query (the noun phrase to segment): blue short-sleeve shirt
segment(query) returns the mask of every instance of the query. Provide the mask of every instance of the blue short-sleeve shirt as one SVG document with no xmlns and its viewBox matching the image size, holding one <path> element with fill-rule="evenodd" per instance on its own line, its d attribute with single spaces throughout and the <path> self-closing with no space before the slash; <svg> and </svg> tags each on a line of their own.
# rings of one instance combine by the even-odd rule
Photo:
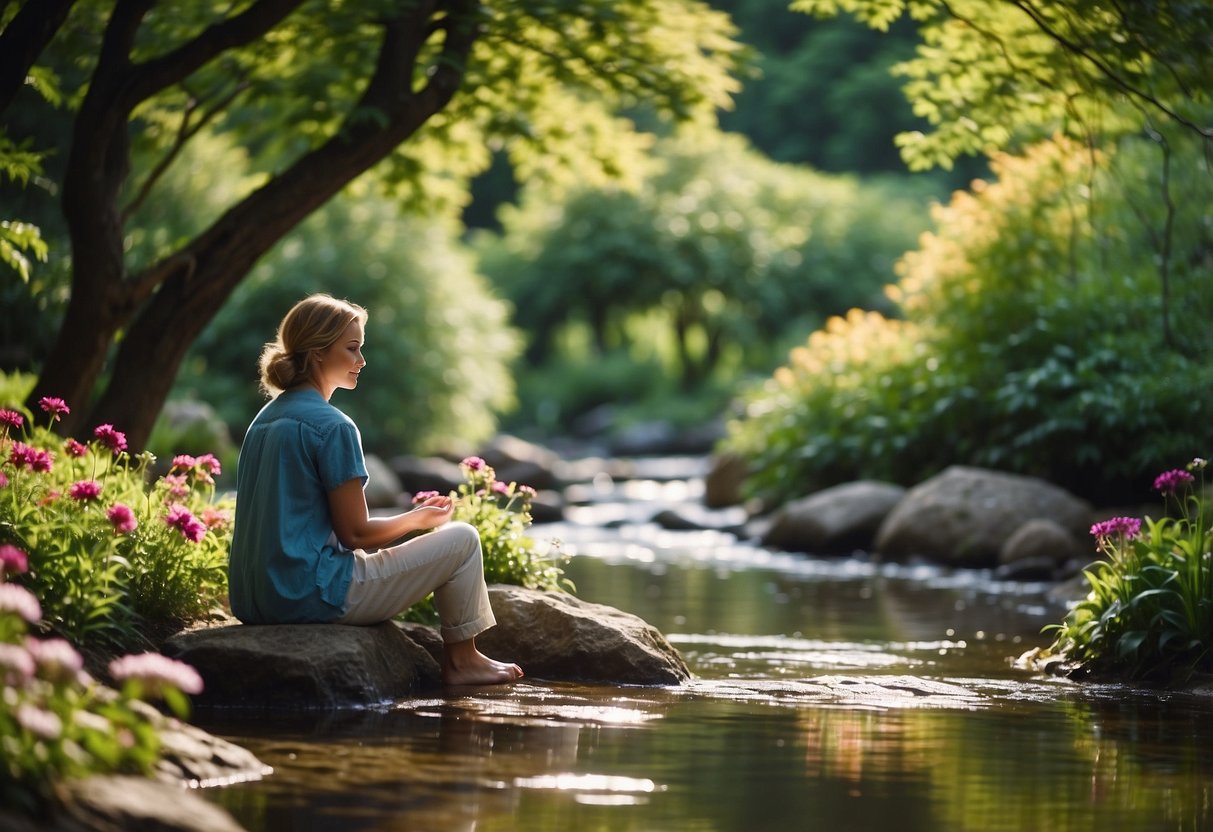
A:
<svg viewBox="0 0 1213 832">
<path fill-rule="evenodd" d="M 265 406 L 251 423 L 242 445 L 238 465 L 235 521 L 229 561 L 229 590 L 232 613 L 243 622 L 250 624 L 332 622 L 342 615 L 354 565 L 352 555 L 336 539 L 329 510 L 328 492 L 356 477 L 365 485 L 368 478 L 357 425 L 312 388 L 284 392 Z"/>
</svg>

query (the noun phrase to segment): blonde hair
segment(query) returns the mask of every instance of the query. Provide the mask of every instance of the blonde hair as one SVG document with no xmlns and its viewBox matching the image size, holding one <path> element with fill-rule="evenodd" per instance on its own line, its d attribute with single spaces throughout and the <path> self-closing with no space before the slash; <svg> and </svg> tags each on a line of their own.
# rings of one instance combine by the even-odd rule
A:
<svg viewBox="0 0 1213 832">
<path fill-rule="evenodd" d="M 358 305 L 321 293 L 305 298 L 294 305 L 280 323 L 275 341 L 266 343 L 259 360 L 261 390 L 271 398 L 292 387 L 306 382 L 311 378 L 315 353 L 327 349 L 338 341 L 350 323 L 358 319 L 364 326 L 368 317 L 367 310 Z"/>
</svg>

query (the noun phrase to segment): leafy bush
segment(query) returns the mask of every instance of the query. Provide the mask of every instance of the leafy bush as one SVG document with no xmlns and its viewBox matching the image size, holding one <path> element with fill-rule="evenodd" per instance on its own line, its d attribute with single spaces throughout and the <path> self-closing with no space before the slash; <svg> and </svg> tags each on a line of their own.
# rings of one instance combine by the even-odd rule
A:
<svg viewBox="0 0 1213 832">
<path fill-rule="evenodd" d="M 1207 461 L 1198 458 L 1184 468 L 1167 471 L 1157 478 L 1154 486 L 1173 502 L 1179 516 L 1143 520 L 1118 516 L 1091 527 L 1105 560 L 1097 561 L 1083 572 L 1091 588 L 1089 594 L 1072 609 L 1061 624 L 1045 628 L 1057 635 L 1047 653 L 1080 664 L 1083 672 L 1103 674 L 1114 673 L 1131 678 L 1185 679 L 1195 672 L 1213 672 L 1213 530 L 1208 523 L 1204 477 Z"/>
<path fill-rule="evenodd" d="M 202 684 L 197 672 L 185 664 L 154 654 L 118 657 L 109 665 L 109 675 L 122 686 L 119 692 L 100 686 L 83 669 L 83 658 L 66 640 L 33 638 L 28 631 L 41 623 L 42 610 L 35 595 L 11 581 L 28 567 L 27 553 L 11 544 L 0 544 L 0 680 L 4 684 L 0 703 L 0 745 L 4 750 L 0 772 L 0 795 L 5 806 L 31 815 L 41 810 L 52 797 L 55 782 L 68 778 L 114 772 L 150 774 L 159 757 L 160 741 L 150 708 L 140 707 L 144 700 L 162 699 L 181 719 L 187 716 L 189 704 L 186 694 L 200 693 Z"/>
<path fill-rule="evenodd" d="M 521 586 L 532 589 L 573 591 L 573 583 L 563 575 L 562 564 L 566 558 L 557 550 L 548 551 L 527 534 L 531 521 L 530 506 L 536 491 L 529 486 L 499 481 L 493 468 L 481 458 L 472 456 L 462 460 L 460 467 L 465 479 L 453 494 L 455 508 L 452 519 L 472 524 L 480 534 L 486 582 Z M 406 619 L 432 624 L 437 618 L 432 595 L 406 612 Z M 424 491 L 413 496 L 414 503 L 422 502 L 437 493 Z"/>
<path fill-rule="evenodd" d="M 402 216 L 395 204 L 368 196 L 336 200 L 314 214 L 260 262 L 198 340 L 184 364 L 172 396 L 209 403 L 238 437 L 264 403 L 257 386 L 257 361 L 263 345 L 272 339 L 284 313 L 305 295 L 322 291 L 349 299 L 369 309 L 365 353 L 368 363 L 358 393 L 343 400 L 340 407 L 359 423 L 367 450 L 387 458 L 404 453 L 419 453 L 479 442 L 496 431 L 496 415 L 513 406 L 513 381 L 508 368 L 521 346 L 509 322 L 509 306 L 494 295 L 447 223 Z"/>
<path fill-rule="evenodd" d="M 794 337 L 850 306 L 887 306 L 880 289 L 891 279 L 893 263 L 929 224 L 925 196 L 908 186 L 870 186 L 851 177 L 822 175 L 806 168 L 773 163 L 750 149 L 740 137 L 698 128 L 657 141 L 651 167 L 641 170 L 642 181 L 636 189 L 583 187 L 559 194 L 536 187 L 525 188 L 520 205 L 502 209 L 503 235 L 481 234 L 475 241 L 481 267 L 514 303 L 516 324 L 529 335 L 527 362 L 519 376 L 545 372 L 549 366 L 583 365 L 591 375 L 600 371 L 603 360 L 631 359 L 647 381 L 653 364 L 662 369 L 662 390 L 637 389 L 629 398 L 664 391 L 689 392 L 714 383 L 732 383 L 740 373 L 768 372 Z M 549 391 L 520 381 L 524 413 L 537 409 L 527 393 Z"/>
<path fill-rule="evenodd" d="M 1021 158 L 1005 156 L 994 160 L 995 183 L 978 183 L 936 211 L 938 229 L 902 259 L 900 283 L 888 289 L 902 319 L 855 312 L 834 320 L 791 353 L 789 363 L 745 397 L 745 416 L 732 424 L 726 445 L 751 461 L 751 491 L 775 503 L 849 478 L 876 477 L 911 485 L 953 463 L 972 464 L 1043 477 L 1097 501 L 1119 501 L 1136 492 L 1162 461 L 1213 442 L 1213 344 L 1208 325 L 1213 299 L 1206 263 L 1213 237 L 1208 208 L 1213 202 L 1213 179 L 1195 147 L 1176 139 L 1174 164 L 1193 169 L 1195 175 L 1171 186 L 1169 197 L 1185 208 L 1173 221 L 1169 270 L 1160 270 L 1159 233 L 1166 214 L 1156 195 L 1159 179 L 1140 141 L 1106 161 L 1064 142 L 1042 145 Z"/>
<path fill-rule="evenodd" d="M 34 425 L 30 415 L 18 409 L 0 409 L 0 541 L 28 552 L 29 568 L 19 581 L 40 598 L 47 627 L 76 644 L 102 649 L 127 648 L 147 643 L 160 629 L 177 626 L 206 614 L 225 594 L 231 504 L 215 499 L 215 477 L 221 473 L 221 464 L 211 455 L 175 458 L 169 472 L 149 484 L 150 454 L 128 455 L 124 434 L 110 425 L 98 425 L 88 443 L 56 436 L 49 427 L 69 406 L 59 399 L 43 398 L 46 426 Z"/>
</svg>

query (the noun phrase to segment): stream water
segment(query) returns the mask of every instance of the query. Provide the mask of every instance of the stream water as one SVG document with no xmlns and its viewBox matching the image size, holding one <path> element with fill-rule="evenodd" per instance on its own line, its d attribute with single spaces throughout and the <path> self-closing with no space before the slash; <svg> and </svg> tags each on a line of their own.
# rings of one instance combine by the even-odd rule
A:
<svg viewBox="0 0 1213 832">
<path fill-rule="evenodd" d="M 534 526 L 536 539 L 560 539 L 579 597 L 635 613 L 664 632 L 686 660 L 695 679 L 676 688 L 590 686 L 528 679 L 507 689 L 404 700 L 390 709 L 245 719 L 229 714 L 198 714 L 200 726 L 250 749 L 275 772 L 261 781 L 202 791 L 252 832 L 432 830 L 711 830 L 1048 830 L 1193 830 L 1213 828 L 1213 702 L 1124 686 L 1077 684 L 1016 670 L 1009 660 L 1048 640 L 1039 630 L 1059 615 L 1045 600 L 1046 585 L 996 584 L 988 573 L 874 564 L 861 557 L 838 560 L 766 551 L 721 530 L 670 531 L 648 522 L 661 507 L 697 515 L 722 530 L 733 517 L 699 508 L 702 483 L 696 462 L 671 460 L 647 477 L 621 482 L 602 476 L 585 487 L 563 523 Z"/>
</svg>

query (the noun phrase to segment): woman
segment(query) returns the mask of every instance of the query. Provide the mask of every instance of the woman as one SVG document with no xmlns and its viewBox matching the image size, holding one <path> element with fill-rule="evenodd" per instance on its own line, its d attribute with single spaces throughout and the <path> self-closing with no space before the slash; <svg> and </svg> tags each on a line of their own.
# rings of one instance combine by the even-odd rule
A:
<svg viewBox="0 0 1213 832">
<path fill-rule="evenodd" d="M 370 517 L 363 489 L 368 479 L 358 429 L 351 419 L 328 402 L 336 388 L 355 389 L 365 363 L 362 352 L 367 311 L 359 306 L 318 293 L 297 303 L 281 321 L 276 340 L 266 345 L 260 358 L 261 388 L 271 399 L 252 421 L 241 448 L 237 478 L 237 509 L 229 565 L 231 611 L 248 624 L 324 622 L 363 625 L 386 621 L 433 591 L 441 621 L 443 681 L 451 686 L 509 683 L 524 675 L 516 664 L 495 661 L 479 652 L 473 637 L 495 624 L 483 576 L 483 563 L 478 531 L 467 523 L 449 523 L 454 507 L 451 497 L 433 496 L 410 511 L 388 517 Z M 434 530 L 397 545 L 390 545 L 408 533 Z"/>
</svg>

